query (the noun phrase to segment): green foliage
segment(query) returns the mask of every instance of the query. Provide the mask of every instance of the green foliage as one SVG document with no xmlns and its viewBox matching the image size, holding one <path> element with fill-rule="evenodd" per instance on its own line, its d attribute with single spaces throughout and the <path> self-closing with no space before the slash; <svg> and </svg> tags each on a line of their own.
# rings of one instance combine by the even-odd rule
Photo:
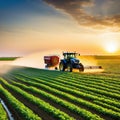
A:
<svg viewBox="0 0 120 120">
<path fill-rule="evenodd" d="M 93 114 L 88 111 L 86 111 L 86 110 L 76 106 L 75 105 L 71 103 L 61 99 L 57 97 L 46 92 L 42 90 L 37 89 L 34 87 L 29 87 L 31 86 L 28 87 L 22 84 L 14 82 L 12 82 L 15 86 L 19 86 L 21 88 L 27 90 L 25 91 L 29 91 L 33 93 L 34 94 L 39 94 L 37 95 L 42 96 L 50 100 L 52 100 L 52 102 L 54 102 L 68 109 L 74 113 L 75 113 L 81 116 L 85 119 L 87 120 L 90 119 L 98 120 L 102 120 L 103 119 L 98 116 Z M 75 98 L 72 96 L 68 95 L 70 99 Z M 55 93 L 58 92 L 60 91 L 54 90 Z M 62 93 L 62 94 L 67 95 L 67 94 Z M 75 102 L 75 99 L 74 100 Z"/>
<path fill-rule="evenodd" d="M 36 79 L 35 78 L 32 82 L 29 80 L 24 80 L 24 78 L 15 77 L 20 81 L 24 81 L 23 82 L 28 84 L 32 86 L 34 86 L 40 88 L 46 89 L 46 90 L 61 96 L 69 99 L 73 102 L 78 103 L 76 104 L 82 105 L 92 110 L 94 110 L 105 115 L 111 116 L 112 118 L 116 118 L 115 119 L 120 117 L 120 114 L 117 112 L 115 112 L 110 109 L 111 110 L 102 107 L 98 105 L 94 104 L 91 103 L 86 101 L 79 98 L 77 98 L 69 94 L 68 93 L 71 93 L 79 95 L 86 97 L 90 97 L 95 100 L 96 99 L 100 101 L 105 101 L 109 103 L 110 102 L 109 98 L 107 101 L 106 99 L 93 96 L 89 95 L 90 94 L 85 94 L 81 92 L 79 92 L 75 90 L 70 89 L 62 86 L 56 85 L 52 83 L 48 83 L 44 81 L 45 84 L 48 84 L 46 85 L 44 85 L 42 81 L 40 84 L 35 82 Z M 111 103 L 116 103 L 116 105 L 119 105 L 119 102 L 113 102 L 111 99 Z M 58 91 L 61 90 L 65 92 Z M 53 89 L 53 88 L 57 88 L 57 89 Z M 57 90 L 58 88 L 60 90 Z M 40 81 L 42 80 L 37 80 Z M 67 93 L 65 93 L 66 91 Z M 52 87 L 49 87 L 50 86 Z"/>
<path fill-rule="evenodd" d="M 8 120 L 6 112 L 3 107 L 1 103 L 0 104 L 0 120 Z"/>
<path fill-rule="evenodd" d="M 14 110 L 18 112 L 23 120 L 41 120 L 41 118 L 36 115 L 28 108 L 22 103 L 19 101 L 14 97 L 6 90 L 0 85 L 0 94 L 4 96 L 8 102 L 9 106 L 10 104 Z"/>
<path fill-rule="evenodd" d="M 21 96 L 27 100 L 32 104 L 36 105 L 37 106 L 41 109 L 42 109 L 49 114 L 51 114 L 51 115 L 59 120 L 74 120 L 74 118 L 70 117 L 70 116 L 63 112 L 58 109 L 57 109 L 49 104 L 50 103 L 47 103 L 40 99 L 32 95 L 31 95 L 19 88 L 9 84 L 5 81 L 2 79 L 0 81 L 7 87 L 13 91 L 17 94 L 21 95 Z"/>
<path fill-rule="evenodd" d="M 43 78 L 43 80 L 35 78 L 34 79 L 30 79 L 29 76 L 27 80 L 27 77 L 25 81 L 23 76 L 23 78 L 21 77 L 16 77 L 16 76 L 14 77 L 20 81 L 24 81 L 23 82 L 28 84 L 28 83 L 32 86 L 38 87 L 38 88 L 42 87 L 42 88 L 46 89 L 46 85 L 48 90 L 48 86 L 49 88 L 49 92 L 51 90 L 50 87 L 55 89 L 58 90 L 69 93 L 70 94 L 74 95 L 79 97 L 86 98 L 89 100 L 97 100 L 110 104 L 120 108 L 120 103 L 116 101 L 109 99 L 107 99 L 103 97 L 101 97 L 103 98 L 99 97 L 89 94 L 73 89 L 69 88 L 70 87 L 65 87 L 61 85 L 56 84 L 53 82 L 48 82 L 46 79 L 46 82 Z"/>
</svg>

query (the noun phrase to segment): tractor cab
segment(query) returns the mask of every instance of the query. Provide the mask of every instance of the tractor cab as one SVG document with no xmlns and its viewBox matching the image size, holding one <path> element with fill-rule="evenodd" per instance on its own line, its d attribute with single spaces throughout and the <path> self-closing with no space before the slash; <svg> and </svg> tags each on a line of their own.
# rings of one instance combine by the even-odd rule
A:
<svg viewBox="0 0 120 120">
<path fill-rule="evenodd" d="M 66 52 L 68 53 L 63 53 L 64 59 L 67 59 L 76 58 L 77 54 L 78 53 L 73 52 L 75 53 L 70 53 Z"/>
</svg>

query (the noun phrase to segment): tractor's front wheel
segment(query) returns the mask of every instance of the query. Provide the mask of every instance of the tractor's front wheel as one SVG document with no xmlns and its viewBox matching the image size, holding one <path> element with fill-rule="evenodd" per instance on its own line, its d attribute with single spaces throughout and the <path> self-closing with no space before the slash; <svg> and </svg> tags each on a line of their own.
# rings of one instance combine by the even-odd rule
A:
<svg viewBox="0 0 120 120">
<path fill-rule="evenodd" d="M 59 67 L 60 72 L 61 71 L 65 71 L 65 66 L 63 62 L 60 62 Z"/>
<path fill-rule="evenodd" d="M 68 64 L 67 69 L 68 72 L 72 72 L 73 70 L 73 68 L 71 64 Z"/>
</svg>

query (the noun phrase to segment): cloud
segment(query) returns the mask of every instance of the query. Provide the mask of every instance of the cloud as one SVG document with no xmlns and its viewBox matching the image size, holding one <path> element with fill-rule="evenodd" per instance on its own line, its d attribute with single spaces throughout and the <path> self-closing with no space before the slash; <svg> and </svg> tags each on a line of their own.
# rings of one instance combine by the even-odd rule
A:
<svg viewBox="0 0 120 120">
<path fill-rule="evenodd" d="M 43 0 L 50 5 L 51 5 L 55 8 L 61 10 L 66 13 L 73 17 L 79 24 L 84 26 L 100 29 L 110 28 L 116 31 L 120 31 L 119 27 L 120 25 L 120 13 L 119 15 L 120 7 L 119 8 L 120 3 L 119 0 L 86 0 Z"/>
</svg>

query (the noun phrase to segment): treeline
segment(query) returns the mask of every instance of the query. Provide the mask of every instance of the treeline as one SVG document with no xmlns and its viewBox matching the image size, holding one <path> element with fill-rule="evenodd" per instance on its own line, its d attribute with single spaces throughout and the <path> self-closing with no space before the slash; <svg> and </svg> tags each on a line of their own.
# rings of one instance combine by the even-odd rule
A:
<svg viewBox="0 0 120 120">
<path fill-rule="evenodd" d="M 0 61 L 9 61 L 14 60 L 18 58 L 21 58 L 19 57 L 0 57 Z"/>
</svg>

